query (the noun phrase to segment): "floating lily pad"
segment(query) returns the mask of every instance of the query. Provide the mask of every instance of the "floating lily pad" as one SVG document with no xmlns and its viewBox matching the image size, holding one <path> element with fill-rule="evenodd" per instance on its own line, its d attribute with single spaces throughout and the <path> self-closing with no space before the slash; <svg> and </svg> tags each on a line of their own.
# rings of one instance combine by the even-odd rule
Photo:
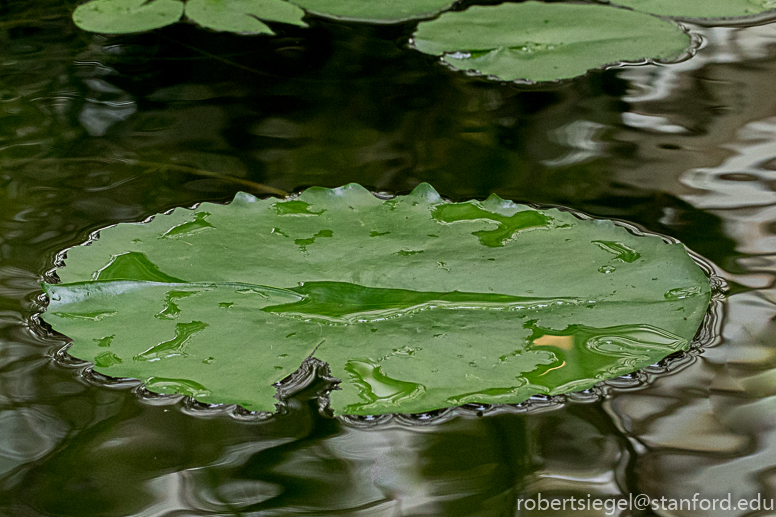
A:
<svg viewBox="0 0 776 517">
<path fill-rule="evenodd" d="M 530 1 L 522 3 L 491 6 L 475 6 L 461 12 L 445 13 L 435 20 L 420 23 L 414 35 L 414 46 L 426 54 L 441 55 L 445 62 L 460 70 L 472 70 L 504 80 L 550 81 L 574 77 L 608 64 L 648 59 L 666 59 L 678 57 L 690 44 L 689 36 L 676 24 L 645 14 L 610 6 L 590 4 L 541 3 Z"/>
<path fill-rule="evenodd" d="M 109 34 L 118 34 L 139 32 L 151 30 L 163 27 L 179 21 L 184 11 L 184 4 L 179 0 L 93 0 L 76 8 L 73 14 L 73 21 L 80 28 L 86 31 Z"/>
<path fill-rule="evenodd" d="M 302 20 L 305 14 L 303 10 L 298 7 L 283 0 L 189 0 L 186 5 L 186 16 L 198 24 L 215 30 L 249 34 L 275 34 L 272 30 L 259 20 L 279 22 L 305 27 L 307 26 Z"/>
<path fill-rule="evenodd" d="M 492 196 L 483 202 L 447 203 L 431 188 L 422 184 L 412 194 L 384 201 L 355 184 L 336 189 L 310 188 L 294 200 L 259 199 L 240 193 L 230 205 L 203 204 L 194 210 L 178 209 L 144 224 L 123 224 L 104 230 L 96 242 L 69 250 L 65 267 L 57 271 L 64 284 L 44 285 L 51 302 L 44 317 L 56 330 L 72 338 L 71 355 L 93 362 L 97 371 L 110 376 L 142 379 L 151 391 L 186 394 L 206 403 L 236 403 L 253 410 L 274 411 L 275 383 L 291 374 L 310 356 L 326 362 L 342 388 L 331 393 L 331 406 L 338 415 L 419 412 L 468 403 L 519 403 L 534 394 L 556 394 L 588 388 L 602 380 L 631 372 L 687 347 L 701 323 L 711 295 L 708 280 L 681 245 L 667 244 L 657 236 L 636 236 L 609 221 L 584 220 L 557 209 L 537 210 Z"/>
<path fill-rule="evenodd" d="M 450 8 L 457 0 L 393 0 L 389 1 L 383 0 L 291 0 L 296 4 L 318 15 L 337 18 L 345 20 L 370 22 L 375 23 L 393 23 L 416 19 L 428 18 Z"/>
<path fill-rule="evenodd" d="M 727 18 L 751 16 L 760 14 L 767 11 L 776 9 L 776 1 L 771 0 L 640 0 L 617 0 L 613 3 L 640 11 L 665 16 L 683 18 Z"/>
<path fill-rule="evenodd" d="M 284 0 L 189 0 L 185 5 L 185 13 L 188 18 L 202 26 L 216 30 L 248 34 L 275 34 L 262 20 L 291 24 L 304 27 L 308 26 L 302 20 L 305 14 L 301 8 Z M 178 22 L 184 13 L 184 3 L 179 0 L 94 0 L 76 8 L 73 15 L 73 20 L 78 27 L 87 31 L 108 34 L 134 33 L 152 30 Z"/>
</svg>

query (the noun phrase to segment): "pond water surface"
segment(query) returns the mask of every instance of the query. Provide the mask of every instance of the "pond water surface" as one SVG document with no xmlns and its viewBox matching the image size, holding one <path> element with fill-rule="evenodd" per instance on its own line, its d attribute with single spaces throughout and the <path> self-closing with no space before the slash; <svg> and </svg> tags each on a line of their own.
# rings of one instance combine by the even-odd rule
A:
<svg viewBox="0 0 776 517">
<path fill-rule="evenodd" d="M 682 63 L 609 69 L 555 85 L 532 87 L 498 83 L 453 72 L 405 45 L 413 24 L 378 27 L 313 19 L 310 29 L 287 29 L 275 38 L 216 34 L 182 24 L 141 36 L 105 37 L 80 32 L 69 21 L 70 6 L 56 0 L 1 0 L 0 5 L 0 516 L 121 516 L 164 517 L 241 515 L 502 516 L 532 513 L 517 509 L 519 499 L 541 496 L 617 499 L 643 493 L 652 498 L 776 498 L 776 92 L 776 23 L 733 27 L 692 27 L 703 42 L 695 57 Z M 60 251 L 83 242 L 97 229 L 203 201 L 228 201 L 240 190 L 258 194 L 356 182 L 376 191 L 403 194 L 425 180 L 451 200 L 483 198 L 492 193 L 520 202 L 564 205 L 597 216 L 626 220 L 678 239 L 713 263 L 728 286 L 718 338 L 700 353 L 693 353 L 647 383 L 632 382 L 604 397 L 578 397 L 531 411 L 459 412 L 425 424 L 398 419 L 376 425 L 358 425 L 320 415 L 313 387 L 294 396 L 289 413 L 267 420 L 197 409 L 179 398 L 149 398 L 126 384 L 108 385 L 54 359 L 65 341 L 42 332 L 34 322 L 42 292 L 39 285 Z M 660 515 L 774 515 L 769 512 L 768 511 L 660 511 Z M 555 513 L 604 516 L 608 510 L 591 510 Z"/>
</svg>

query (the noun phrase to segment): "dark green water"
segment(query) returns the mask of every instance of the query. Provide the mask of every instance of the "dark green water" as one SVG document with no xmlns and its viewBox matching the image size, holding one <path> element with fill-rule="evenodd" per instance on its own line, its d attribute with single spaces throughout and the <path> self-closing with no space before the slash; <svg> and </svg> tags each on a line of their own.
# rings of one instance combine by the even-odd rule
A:
<svg viewBox="0 0 776 517">
<path fill-rule="evenodd" d="M 776 497 L 776 289 L 776 93 L 776 25 L 695 29 L 705 42 L 694 59 L 676 65 L 635 67 L 594 73 L 563 84 L 537 88 L 504 85 L 455 73 L 405 46 L 413 25 L 378 28 L 313 20 L 311 29 L 287 31 L 276 38 L 219 35 L 181 25 L 143 36 L 105 38 L 79 32 L 70 24 L 68 7 L 57 1 L 0 0 L 0 516 L 124 516 L 165 517 L 241 515 L 512 516 L 521 497 L 626 497 L 642 493 L 654 498 Z M 399 419 L 378 425 L 357 425 L 320 416 L 312 387 L 293 398 L 289 414 L 263 421 L 193 408 L 180 399 L 149 398 L 126 383 L 109 385 L 53 360 L 65 342 L 41 332 L 30 320 L 39 311 L 40 281 L 54 266 L 58 251 L 83 242 L 92 231 L 123 221 L 137 221 L 164 210 L 203 201 L 229 201 L 239 189 L 262 196 L 268 187 L 290 192 L 312 185 L 335 187 L 352 181 L 387 193 L 405 193 L 424 180 L 451 199 L 483 198 L 494 192 L 506 199 L 568 206 L 598 216 L 624 219 L 679 239 L 716 264 L 729 286 L 719 339 L 700 354 L 692 354 L 646 385 L 625 381 L 606 398 L 580 397 L 527 413 L 507 409 L 478 417 L 476 411 L 450 414 L 427 424 Z M 741 515 L 747 513 L 699 511 L 672 512 L 681 515 Z M 604 510 L 567 514 L 604 515 Z"/>
</svg>

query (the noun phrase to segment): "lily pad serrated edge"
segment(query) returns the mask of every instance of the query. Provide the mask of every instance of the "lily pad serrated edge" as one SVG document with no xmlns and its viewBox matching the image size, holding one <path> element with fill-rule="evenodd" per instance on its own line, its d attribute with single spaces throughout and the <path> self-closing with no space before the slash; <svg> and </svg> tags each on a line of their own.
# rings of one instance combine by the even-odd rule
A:
<svg viewBox="0 0 776 517">
<path fill-rule="evenodd" d="M 470 417 L 506 413 L 532 413 L 561 408 L 569 402 L 589 403 L 597 401 L 610 394 L 649 386 L 656 377 L 682 368 L 691 363 L 707 348 L 716 345 L 721 336 L 722 304 L 728 286 L 717 267 L 673 237 L 650 231 L 633 223 L 617 219 L 601 218 L 565 206 L 531 203 L 520 203 L 533 209 L 542 210 L 555 209 L 568 213 L 581 220 L 609 221 L 636 236 L 657 236 L 667 244 L 680 244 L 708 279 L 711 287 L 711 300 L 699 330 L 687 349 L 670 355 L 656 364 L 638 370 L 628 375 L 602 381 L 590 389 L 553 396 L 535 395 L 523 402 L 515 404 L 465 404 L 422 413 L 391 413 L 375 415 L 334 415 L 329 406 L 329 395 L 341 381 L 332 376 L 328 364 L 312 357 L 306 358 L 297 370 L 275 384 L 277 388 L 276 412 L 251 411 L 234 404 L 210 404 L 199 402 L 189 395 L 156 393 L 146 389 L 144 382 L 138 379 L 113 377 L 94 371 L 94 363 L 69 355 L 70 341 L 59 347 L 52 353 L 55 363 L 67 368 L 77 368 L 79 375 L 93 386 L 119 389 L 130 388 L 142 402 L 154 405 L 181 405 L 182 411 L 199 416 L 212 416 L 226 414 L 234 418 L 251 421 L 268 421 L 287 414 L 292 411 L 288 403 L 289 398 L 309 387 L 316 379 L 324 383 L 317 393 L 319 414 L 354 427 L 368 427 L 385 424 L 389 422 L 404 426 L 441 423 L 459 416 Z M 145 218 L 137 222 L 117 223 L 92 232 L 86 241 L 56 253 L 54 267 L 45 272 L 43 282 L 51 284 L 61 283 L 56 271 L 65 267 L 65 259 L 68 251 L 77 247 L 90 245 L 98 240 L 101 231 L 123 224 L 146 224 L 161 215 L 170 215 L 175 209 L 196 210 L 203 203 L 197 203 L 188 207 L 176 207 Z M 68 339 L 42 320 L 41 315 L 46 311 L 49 301 L 46 293 L 41 293 L 34 301 L 37 311 L 30 319 L 30 329 L 44 339 Z M 400 196 L 370 191 L 377 198 L 384 201 Z M 299 198 L 300 192 L 283 198 L 274 198 L 284 202 Z M 239 196 L 256 197 L 239 191 L 232 201 L 217 204 L 229 205 Z M 445 203 L 453 201 L 440 196 Z"/>
</svg>

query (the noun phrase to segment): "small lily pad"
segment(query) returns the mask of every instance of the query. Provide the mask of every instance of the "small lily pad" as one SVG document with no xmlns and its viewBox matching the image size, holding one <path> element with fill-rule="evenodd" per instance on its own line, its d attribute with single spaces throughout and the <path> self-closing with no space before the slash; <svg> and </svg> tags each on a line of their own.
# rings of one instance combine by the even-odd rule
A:
<svg viewBox="0 0 776 517">
<path fill-rule="evenodd" d="M 296 6 L 283 0 L 188 0 L 185 11 L 188 18 L 202 26 L 216 30 L 247 34 L 275 34 L 266 24 L 259 20 L 286 23 L 304 27 L 308 26 L 301 20 L 305 14 L 303 10 Z"/>
<path fill-rule="evenodd" d="M 109 34 L 119 34 L 140 32 L 160 28 L 175 23 L 180 20 L 184 10 L 183 2 L 176 0 L 93 0 L 76 8 L 73 14 L 73 21 L 80 28 L 86 31 Z"/>
<path fill-rule="evenodd" d="M 606 5 L 583 4 L 547 3 L 528 1 L 523 3 L 491 6 L 474 6 L 464 11 L 445 13 L 435 20 L 420 23 L 414 35 L 414 46 L 424 53 L 441 56 L 444 61 L 456 69 L 471 70 L 504 80 L 549 81 L 569 78 L 585 74 L 589 70 L 615 63 L 640 61 L 646 59 L 668 59 L 677 57 L 688 48 L 691 39 L 678 25 L 649 15 Z"/>
<path fill-rule="evenodd" d="M 609 221 L 582 219 L 558 209 L 538 210 L 492 196 L 483 202 L 448 203 L 426 184 L 407 195 L 383 201 L 356 184 L 336 189 L 310 188 L 293 200 L 259 199 L 240 193 L 230 205 L 203 204 L 194 210 L 178 209 L 144 224 L 122 224 L 102 231 L 98 241 L 68 250 L 66 267 L 57 270 L 64 283 L 44 286 L 51 301 L 44 318 L 53 328 L 73 339 L 70 355 L 93 362 L 95 370 L 108 376 L 140 378 L 151 391 L 186 394 L 206 403 L 234 403 L 253 410 L 274 411 L 275 383 L 296 371 L 308 356 L 326 362 L 341 385 L 329 397 L 336 414 L 414 413 L 469 403 L 518 403 L 535 394 L 552 395 L 589 388 L 600 381 L 635 371 L 689 345 L 703 319 L 710 297 L 709 281 L 681 245 L 666 243 L 657 236 L 637 236 Z"/>
<path fill-rule="evenodd" d="M 290 0 L 294 3 L 317 15 L 336 18 L 346 20 L 376 23 L 393 23 L 416 19 L 428 18 L 450 8 L 457 0 Z"/>
<path fill-rule="evenodd" d="M 681 18 L 697 18 L 701 19 L 718 18 L 731 18 L 752 16 L 776 9 L 776 1 L 772 0 L 683 0 L 679 1 L 673 0 L 615 0 L 613 4 L 629 7 L 635 10 L 662 16 Z"/>
</svg>

